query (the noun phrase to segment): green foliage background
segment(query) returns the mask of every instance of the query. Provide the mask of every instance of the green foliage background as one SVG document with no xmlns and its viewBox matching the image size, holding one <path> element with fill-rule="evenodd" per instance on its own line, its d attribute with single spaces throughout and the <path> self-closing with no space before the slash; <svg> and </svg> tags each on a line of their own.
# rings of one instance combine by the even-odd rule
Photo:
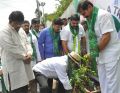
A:
<svg viewBox="0 0 120 93">
<path fill-rule="evenodd" d="M 56 12 L 53 13 L 48 15 L 47 13 L 45 17 L 46 17 L 46 20 L 50 20 L 50 21 L 54 19 L 55 18 L 57 18 L 61 16 L 68 7 L 72 1 L 73 0 L 61 0 L 60 3 L 60 4 L 57 9 Z"/>
</svg>

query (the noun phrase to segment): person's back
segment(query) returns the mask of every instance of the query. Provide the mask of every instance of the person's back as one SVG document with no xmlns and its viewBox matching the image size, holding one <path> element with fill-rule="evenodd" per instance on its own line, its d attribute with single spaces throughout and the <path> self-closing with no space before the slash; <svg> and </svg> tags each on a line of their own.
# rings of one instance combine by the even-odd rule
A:
<svg viewBox="0 0 120 93">
<path fill-rule="evenodd" d="M 67 91 L 71 90 L 71 87 L 67 73 L 67 68 L 68 56 L 65 55 L 65 56 L 56 57 L 48 58 L 37 64 L 33 67 L 33 70 L 35 73 L 36 78 L 41 88 L 40 93 L 49 93 L 47 92 L 46 92 L 47 87 L 48 89 L 47 91 L 49 91 L 50 86 L 48 86 L 47 81 L 49 77 L 49 79 L 52 78 L 56 79 L 59 83 L 58 84 L 61 82 L 61 85 L 62 83 L 61 89 L 63 85 L 63 89 L 64 87 L 64 92 L 63 91 L 63 90 L 58 90 L 57 90 L 58 92 L 56 93 L 61 93 L 61 92 L 64 93 L 65 91 L 65 90 L 69 90 Z M 45 80 L 44 81 L 44 82 L 41 81 Z"/>
<path fill-rule="evenodd" d="M 49 91 L 50 86 L 48 86 L 47 82 L 48 78 L 54 78 L 58 81 L 61 82 L 62 86 L 61 85 L 61 89 L 63 85 L 64 91 L 63 90 L 61 91 L 58 86 L 58 90 L 57 93 L 71 93 L 72 88 L 69 80 L 70 79 L 69 75 L 71 75 L 71 71 L 72 71 L 75 66 L 76 69 L 76 66 L 79 66 L 79 63 L 81 59 L 80 55 L 75 52 L 72 52 L 70 53 L 67 55 L 57 57 L 47 58 L 47 59 L 42 61 L 34 66 L 33 69 L 33 70 L 35 73 L 36 80 L 37 80 L 42 90 L 41 89 L 40 93 L 49 93 L 45 90 L 48 89 Z M 72 69 L 70 68 L 69 68 L 71 65 L 72 64 Z"/>
<path fill-rule="evenodd" d="M 38 63 L 38 64 L 33 67 L 33 70 L 37 71 L 37 70 L 43 74 L 47 77 L 52 78 L 58 78 L 57 74 L 56 70 L 57 72 L 57 68 L 59 70 L 60 68 L 62 72 L 63 68 L 66 69 L 67 65 L 67 56 L 62 56 L 60 57 L 54 57 L 48 58 L 44 60 L 43 61 Z"/>
</svg>

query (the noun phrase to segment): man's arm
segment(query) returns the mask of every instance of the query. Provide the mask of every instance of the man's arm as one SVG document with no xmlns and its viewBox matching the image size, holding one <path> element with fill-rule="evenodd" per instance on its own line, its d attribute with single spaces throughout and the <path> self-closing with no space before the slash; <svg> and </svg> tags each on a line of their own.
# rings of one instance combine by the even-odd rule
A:
<svg viewBox="0 0 120 93">
<path fill-rule="evenodd" d="M 45 31 L 41 31 L 39 34 L 38 40 L 38 44 L 41 57 L 42 61 L 43 60 L 45 59 L 45 55 L 44 57 L 45 54 L 44 52 L 44 48 L 45 36 Z"/>
<path fill-rule="evenodd" d="M 71 90 L 72 88 L 72 87 L 69 80 L 66 70 L 66 65 L 56 64 L 55 66 L 55 70 L 57 74 L 58 78 L 61 82 L 66 90 Z"/>
<path fill-rule="evenodd" d="M 37 57 L 37 62 L 40 62 L 41 61 L 41 57 L 40 52 L 38 46 L 38 40 L 36 38 L 36 41 L 34 43 L 36 49 Z"/>
<path fill-rule="evenodd" d="M 62 45 L 63 51 L 66 55 L 67 53 L 68 55 L 69 51 L 67 44 L 67 41 L 62 40 Z"/>
<path fill-rule="evenodd" d="M 87 53 L 86 44 L 86 37 L 84 36 L 85 37 L 81 37 L 81 54 L 84 55 Z"/>
<path fill-rule="evenodd" d="M 70 53 L 69 52 L 68 46 L 66 45 L 68 45 L 68 41 L 69 33 L 67 30 L 63 29 L 62 31 L 61 29 L 60 36 L 62 44 L 63 52 L 66 54 Z"/>
<path fill-rule="evenodd" d="M 99 51 L 105 50 L 103 49 L 106 47 L 110 40 L 111 36 L 110 32 L 106 32 L 108 33 L 103 34 L 102 39 L 101 37 L 100 42 L 98 46 L 99 47 Z"/>
<path fill-rule="evenodd" d="M 79 34 L 81 38 L 80 39 L 81 51 L 81 55 L 83 55 L 87 53 L 86 44 L 86 34 L 84 29 L 82 25 L 80 23 L 79 26 Z"/>
<path fill-rule="evenodd" d="M 104 50 L 107 45 L 109 42 L 111 38 L 111 34 L 114 30 L 115 32 L 114 26 L 114 22 L 113 22 L 111 14 L 107 13 L 103 15 L 102 15 L 99 21 L 100 25 L 99 24 L 100 28 L 100 29 L 102 36 L 98 45 L 99 49 L 99 51 L 100 51 Z"/>
</svg>

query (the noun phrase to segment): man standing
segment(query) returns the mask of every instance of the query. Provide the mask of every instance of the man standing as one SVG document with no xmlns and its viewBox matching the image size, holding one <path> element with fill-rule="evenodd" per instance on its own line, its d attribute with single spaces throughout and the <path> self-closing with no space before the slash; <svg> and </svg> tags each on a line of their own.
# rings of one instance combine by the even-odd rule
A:
<svg viewBox="0 0 120 93">
<path fill-rule="evenodd" d="M 112 18 L 111 14 L 104 10 L 98 8 L 94 6 L 93 5 L 90 1 L 86 0 L 81 2 L 78 5 L 78 9 L 77 11 L 86 18 L 87 18 L 88 31 L 89 39 L 89 43 L 90 55 L 92 59 L 95 59 L 95 57 L 97 61 L 98 73 L 100 84 L 101 89 L 101 93 L 120 93 L 120 41 L 119 41 L 117 32 L 115 28 L 114 22 Z"/>
<path fill-rule="evenodd" d="M 60 33 L 61 38 L 62 42 L 62 47 L 65 54 L 70 53 L 68 52 L 74 51 L 80 54 L 80 51 L 83 50 L 87 49 L 86 48 L 85 42 L 86 44 L 85 39 L 85 33 L 83 28 L 82 25 L 79 24 L 79 16 L 76 14 L 75 14 L 71 16 L 70 19 L 70 23 L 66 24 L 68 25 L 64 27 Z M 81 45 L 82 45 L 82 49 L 81 49 Z"/>
<path fill-rule="evenodd" d="M 42 59 L 43 60 L 47 58 L 54 57 L 54 56 L 58 56 L 62 53 L 59 52 L 61 52 L 60 37 L 60 30 L 62 26 L 63 22 L 62 23 L 62 19 L 58 18 L 59 19 L 54 19 L 52 23 L 51 27 L 46 28 L 41 31 L 39 35 L 38 44 L 39 42 L 39 48 Z"/>
<path fill-rule="evenodd" d="M 31 65 L 34 66 L 37 62 L 41 61 L 41 59 L 38 47 L 38 43 L 36 37 L 29 32 L 30 25 L 29 21 L 25 20 L 22 25 L 22 27 L 19 32 L 19 33 L 21 36 L 25 44 L 25 45 L 29 46 L 27 47 L 29 50 L 29 47 L 32 48 L 33 52 L 32 51 L 32 56 Z M 37 87 L 36 80 L 34 79 L 30 81 L 29 84 L 29 92 L 32 93 L 37 93 Z"/>
<path fill-rule="evenodd" d="M 1 55 L 1 61 L 3 69 L 2 68 L 6 87 L 7 87 L 7 90 L 11 92 L 9 93 L 28 93 L 28 85 L 30 80 L 34 78 L 33 72 L 32 72 L 30 63 L 31 61 L 31 52 L 29 52 L 24 44 L 24 43 L 21 38 L 21 37 L 18 32 L 24 20 L 24 16 L 22 12 L 20 11 L 13 11 L 9 16 L 9 23 L 2 31 L 1 29 L 0 40 L 0 47 L 2 48 Z"/>
<path fill-rule="evenodd" d="M 33 18 L 31 21 L 31 29 L 29 33 L 30 36 L 31 34 L 30 39 L 32 40 L 30 40 L 33 50 L 33 54 L 32 59 L 33 57 L 32 62 L 32 66 L 33 66 L 37 63 L 41 61 L 41 57 L 38 45 L 38 39 L 40 24 L 40 20 L 37 18 Z"/>
<path fill-rule="evenodd" d="M 29 21 L 25 20 L 22 25 L 22 27 L 27 36 L 27 39 L 28 41 L 31 45 L 33 50 L 32 59 L 32 63 L 31 63 L 33 67 L 36 63 L 37 63 L 41 61 L 41 58 L 38 46 L 38 42 L 37 38 L 32 32 L 32 30 L 30 33 L 30 25 Z M 32 29 L 33 31 L 33 26 Z M 23 32 L 23 34 L 24 34 L 24 33 Z"/>
<path fill-rule="evenodd" d="M 39 45 L 39 48 L 42 60 L 46 59 L 47 58 L 58 56 L 62 55 L 61 54 L 61 47 L 60 34 L 60 30 L 62 26 L 63 22 L 62 23 L 62 19 L 58 18 L 59 19 L 54 19 L 52 23 L 51 27 L 46 28 L 41 31 L 39 35 L 38 41 Z M 52 92 L 52 87 L 53 79 L 48 79 L 48 83 L 51 89 Z"/>
</svg>

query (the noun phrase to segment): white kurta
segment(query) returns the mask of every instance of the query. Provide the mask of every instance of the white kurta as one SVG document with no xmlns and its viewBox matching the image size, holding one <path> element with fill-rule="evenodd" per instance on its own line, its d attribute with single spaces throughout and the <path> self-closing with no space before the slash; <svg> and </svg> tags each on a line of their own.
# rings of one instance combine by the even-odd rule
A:
<svg viewBox="0 0 120 93">
<path fill-rule="evenodd" d="M 19 34 L 21 37 L 22 42 L 25 47 L 25 48 L 27 52 L 27 54 L 28 54 L 32 55 L 33 51 L 30 43 L 28 40 L 28 38 L 24 30 L 22 28 L 19 30 Z M 34 75 L 34 74 L 32 70 L 32 62 L 29 64 L 25 64 L 25 68 L 27 72 L 29 80 L 33 80 L 35 78 Z"/>
<path fill-rule="evenodd" d="M 97 36 L 98 43 L 99 45 L 100 40 L 105 33 L 110 32 L 111 36 L 109 43 L 107 45 L 104 50 L 100 51 L 99 56 L 97 59 L 98 67 L 98 73 L 101 87 L 102 93 L 120 93 L 120 71 L 118 71 L 120 68 L 120 40 L 119 40 L 117 32 L 115 28 L 113 19 L 112 18 L 111 14 L 110 14 L 106 11 L 99 9 L 97 19 L 95 25 L 95 32 Z"/>
<path fill-rule="evenodd" d="M 70 30 L 69 23 L 68 25 L 64 27 L 60 33 L 61 40 L 66 41 L 67 41 L 67 45 L 70 52 L 73 50 L 73 38 L 72 34 Z M 84 27 L 83 29 L 82 25 L 79 24 L 79 32 L 77 37 L 76 40 L 77 41 L 76 44 L 75 51 L 78 52 L 78 45 L 79 43 L 78 42 L 80 42 L 82 36 L 83 38 L 85 36 Z"/>
<path fill-rule="evenodd" d="M 32 43 L 34 44 L 36 51 L 37 55 L 37 59 L 32 61 L 32 66 L 33 66 L 37 63 L 41 61 L 41 57 L 40 52 L 38 46 L 38 41 L 35 35 L 30 31 L 30 33 L 32 36 Z M 31 42 L 31 40 L 29 36 L 28 39 L 29 37 L 29 42 Z"/>
<path fill-rule="evenodd" d="M 58 78 L 61 82 L 66 90 L 68 90 L 72 89 L 71 84 L 70 86 L 69 78 L 68 78 L 66 70 L 67 66 L 68 57 L 66 55 L 64 56 L 58 57 L 46 58 L 48 59 L 41 61 L 43 62 L 40 62 L 33 67 L 33 71 L 34 70 L 37 72 L 39 72 L 46 76 L 46 77 L 51 78 Z"/>
<path fill-rule="evenodd" d="M 9 90 L 9 88 L 11 85 L 11 90 L 13 90 L 19 88 L 23 86 L 28 85 L 29 81 L 29 78 L 27 78 L 31 75 L 28 75 L 28 72 L 26 68 L 26 64 L 23 61 L 24 56 L 27 54 L 27 50 L 24 45 L 18 32 L 15 31 L 14 28 L 9 25 L 4 28 L 4 29 L 0 31 L 1 35 L 0 33 L 0 47 L 2 48 L 1 55 L 1 59 L 3 70 L 3 72 L 5 84 L 8 90 Z M 9 74 L 9 78 L 10 82 L 8 80 L 8 76 Z M 10 84 L 10 85 L 9 87 L 9 82 Z"/>
</svg>

